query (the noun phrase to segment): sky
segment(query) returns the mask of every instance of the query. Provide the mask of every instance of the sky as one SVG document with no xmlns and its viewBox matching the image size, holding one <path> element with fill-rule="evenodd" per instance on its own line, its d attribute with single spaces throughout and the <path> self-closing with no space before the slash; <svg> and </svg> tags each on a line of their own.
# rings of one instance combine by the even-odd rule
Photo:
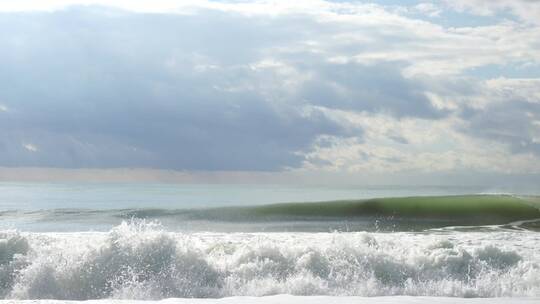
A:
<svg viewBox="0 0 540 304">
<path fill-rule="evenodd" d="M 479 180 L 540 181 L 540 0 L 370 1 L 244 1 L 34 0 L 0 1 L 0 180 L 86 176 L 112 176 L 186 180 L 187 175 L 199 180 L 226 180 L 231 177 L 295 180 L 300 176 L 319 181 L 400 182 L 395 178 L 418 183 L 432 180 L 472 182 Z"/>
</svg>

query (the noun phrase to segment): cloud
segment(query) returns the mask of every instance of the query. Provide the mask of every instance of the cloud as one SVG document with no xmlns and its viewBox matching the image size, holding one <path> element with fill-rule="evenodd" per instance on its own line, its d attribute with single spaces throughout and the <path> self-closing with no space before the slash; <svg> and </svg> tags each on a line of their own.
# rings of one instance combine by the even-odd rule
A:
<svg viewBox="0 0 540 304">
<path fill-rule="evenodd" d="M 368 66 L 356 63 L 347 63 L 345 64 L 328 64 L 318 67 L 311 73 L 311 77 L 298 90 L 298 97 L 307 101 L 312 105 L 322 106 L 328 108 L 355 111 L 386 112 L 390 113 L 397 117 L 407 116 L 436 118 L 445 114 L 433 106 L 429 100 L 424 94 L 421 82 L 404 78 L 401 74 L 398 64 L 392 64 L 384 63 Z"/>
<path fill-rule="evenodd" d="M 490 92 L 482 97 L 486 100 L 480 107 L 472 108 L 466 106 L 461 115 L 467 124 L 463 128 L 463 132 L 479 137 L 507 144 L 514 153 L 533 153 L 540 156 L 540 92 L 538 88 L 540 84 L 540 79 L 509 79 L 502 78 L 486 81 L 484 92 Z"/>
<path fill-rule="evenodd" d="M 461 11 L 469 11 L 475 14 L 484 15 L 494 15 L 500 13 L 505 13 L 509 11 L 522 20 L 531 23 L 540 24 L 540 2 L 535 0 L 454 0 L 450 1 L 446 1 L 447 5 Z"/>
<path fill-rule="evenodd" d="M 79 1 L 79 7 L 67 1 L 0 3 L 0 66 L 0 166 L 14 167 L 19 166 L 81 168 L 137 167 L 180 170 L 259 170 L 263 171 L 316 169 L 340 171 L 434 171 L 455 170 L 540 171 L 535 165 L 540 155 L 538 130 L 539 118 L 537 79 L 485 79 L 472 75 L 472 69 L 492 65 L 508 67 L 537 66 L 540 62 L 540 37 L 537 25 L 502 18 L 492 25 L 446 27 L 435 22 L 444 18 L 444 6 L 418 5 L 409 9 L 434 15 L 430 21 L 415 19 L 399 10 L 375 4 L 316 1 L 198 2 L 161 1 L 151 5 L 146 1 Z M 507 158 L 508 167 L 501 166 Z"/>
<path fill-rule="evenodd" d="M 139 15 L 120 12 L 112 16 L 106 14 L 110 10 L 100 8 L 80 9 L 35 15 L 31 22 L 22 15 L 5 15 L 2 22 L 12 24 L 16 30 L 5 30 L 6 39 L 1 52 L 2 64 L 11 72 L 2 74 L 2 95 L 19 110 L 0 122 L 2 129 L 2 166 L 94 167 L 147 167 L 183 170 L 274 170 L 302 165 L 302 153 L 310 149 L 314 139 L 324 134 L 339 136 L 361 136 L 361 130 L 349 130 L 317 111 L 304 111 L 306 102 L 289 93 L 296 90 L 295 73 L 310 74 L 320 60 L 304 61 L 306 71 L 299 71 L 294 58 L 283 58 L 284 66 L 260 65 L 265 54 L 258 53 L 270 45 L 279 44 L 284 32 L 273 39 L 279 29 L 265 27 L 253 20 L 212 12 L 216 17 L 210 25 L 204 16 Z M 39 156 L 27 156 L 12 145 L 23 136 L 41 148 Z M 372 69 L 359 67 L 359 73 L 371 73 Z M 198 27 L 197 35 L 190 34 L 192 27 Z M 248 35 L 255 39 L 244 39 Z"/>
<path fill-rule="evenodd" d="M 23 144 L 23 146 L 27 151 L 32 152 L 37 152 L 38 150 L 38 149 L 35 145 L 27 143 L 28 144 Z"/>
<path fill-rule="evenodd" d="M 322 168 L 326 171 L 334 172 L 394 174 L 406 172 L 410 174 L 442 172 L 468 172 L 473 175 L 482 172 L 490 172 L 494 174 L 507 174 L 511 173 L 532 174 L 540 172 L 539 151 L 507 149 L 512 142 L 505 139 L 475 132 L 469 121 L 464 121 L 457 117 L 433 121 L 415 118 L 396 120 L 385 114 L 373 115 L 366 113 L 352 114 L 344 112 L 333 113 L 352 124 L 356 124 L 364 128 L 365 135 L 362 140 L 325 137 L 306 158 L 304 168 L 308 170 L 313 170 Z M 506 125 L 503 120 L 500 130 Z M 530 140 L 525 134 L 521 137 Z"/>
<path fill-rule="evenodd" d="M 414 6 L 414 11 L 416 11 L 420 13 L 425 14 L 430 17 L 438 17 L 442 14 L 442 9 L 434 4 L 429 2 L 423 2 Z"/>
</svg>

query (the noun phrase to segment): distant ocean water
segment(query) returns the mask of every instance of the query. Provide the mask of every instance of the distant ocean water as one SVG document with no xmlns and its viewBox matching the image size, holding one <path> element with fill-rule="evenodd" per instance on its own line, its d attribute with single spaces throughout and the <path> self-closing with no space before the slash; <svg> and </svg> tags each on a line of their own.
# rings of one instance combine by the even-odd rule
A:
<svg viewBox="0 0 540 304">
<path fill-rule="evenodd" d="M 413 296 L 406 301 L 434 301 L 421 296 L 438 297 L 443 302 L 449 298 L 510 298 L 514 301 L 540 300 L 540 244 L 538 200 L 534 189 L 515 191 L 482 187 L 423 187 L 389 186 L 366 187 L 253 185 L 98 184 L 76 183 L 0 183 L 0 298 L 9 299 L 105 300 L 114 299 L 158 300 L 168 298 L 210 298 L 260 296 L 287 294 L 301 297 L 259 298 L 262 302 L 283 298 L 285 302 L 314 301 L 313 296 L 325 296 L 327 300 L 340 301 L 338 297 L 351 297 Z"/>
</svg>

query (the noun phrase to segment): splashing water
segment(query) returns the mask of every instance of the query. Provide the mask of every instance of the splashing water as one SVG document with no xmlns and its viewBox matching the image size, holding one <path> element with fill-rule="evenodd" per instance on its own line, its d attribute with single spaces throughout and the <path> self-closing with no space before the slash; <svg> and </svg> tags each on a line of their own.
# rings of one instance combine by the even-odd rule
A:
<svg viewBox="0 0 540 304">
<path fill-rule="evenodd" d="M 25 233 L 6 231 L 0 233 L 0 294 L 5 298 L 28 299 L 67 299 L 78 300 L 108 298 L 131 299 L 159 299 L 173 297 L 191 297 L 260 296 L 286 293 L 296 295 L 351 295 L 367 296 L 392 295 L 474 297 L 525 296 L 540 296 L 540 258 L 536 244 L 540 244 L 540 237 L 537 233 L 522 231 L 504 231 L 488 233 L 377 233 L 175 233 L 165 231 L 159 224 L 139 220 L 123 223 L 108 232 L 56 233 Z"/>
</svg>

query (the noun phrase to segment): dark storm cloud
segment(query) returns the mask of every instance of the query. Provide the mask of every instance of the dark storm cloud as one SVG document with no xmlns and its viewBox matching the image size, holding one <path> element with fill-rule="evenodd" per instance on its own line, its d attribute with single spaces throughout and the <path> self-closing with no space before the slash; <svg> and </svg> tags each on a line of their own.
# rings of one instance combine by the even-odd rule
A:
<svg viewBox="0 0 540 304">
<path fill-rule="evenodd" d="M 347 128 L 314 108 L 306 112 L 310 105 L 354 111 L 384 111 L 399 116 L 439 117 L 439 113 L 432 108 L 415 83 L 402 77 L 398 66 L 387 65 L 331 64 L 315 55 L 302 56 L 304 49 L 282 53 L 272 51 L 279 47 L 295 47 L 300 40 L 309 38 L 316 23 L 301 17 L 263 19 L 205 10 L 193 15 L 138 14 L 93 7 L 82 7 L 51 13 L 13 13 L 0 15 L 0 102 L 10 110 L 0 112 L 0 166 L 103 167 L 145 167 L 193 170 L 278 170 L 285 167 L 299 167 L 304 159 L 302 153 L 310 150 L 315 139 L 321 135 L 362 137 L 362 130 Z M 313 75 L 291 94 L 282 89 L 280 76 L 270 69 L 261 71 L 250 68 L 250 64 L 264 59 L 270 55 L 293 67 L 298 73 Z"/>
</svg>

